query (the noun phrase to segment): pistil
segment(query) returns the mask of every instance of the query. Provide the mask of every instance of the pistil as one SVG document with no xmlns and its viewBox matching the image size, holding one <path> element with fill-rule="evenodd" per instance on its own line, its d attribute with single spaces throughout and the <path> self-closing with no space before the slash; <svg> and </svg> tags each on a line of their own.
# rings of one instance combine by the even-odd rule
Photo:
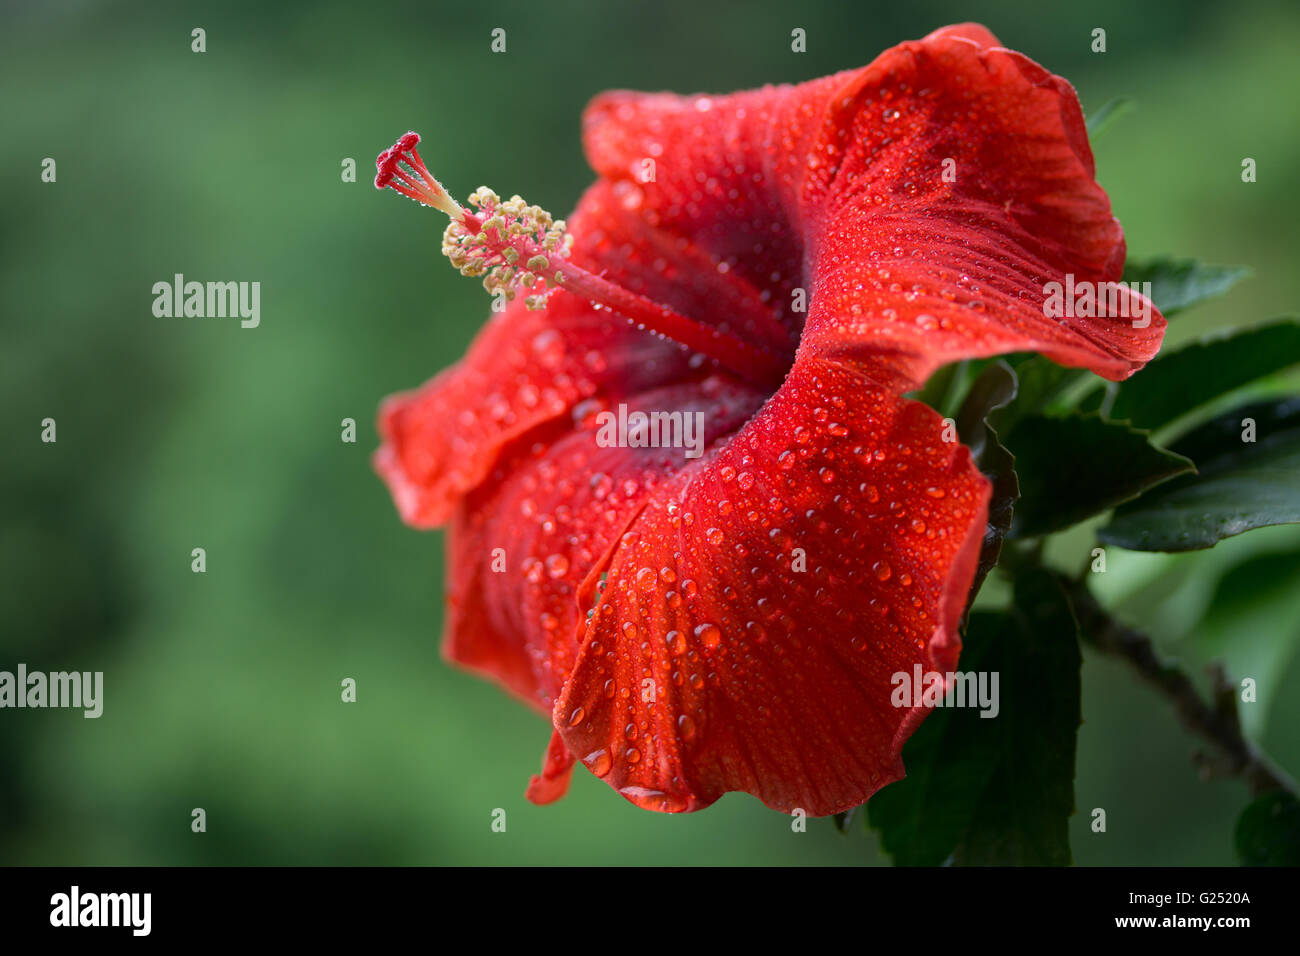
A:
<svg viewBox="0 0 1300 956">
<path fill-rule="evenodd" d="M 708 357 L 747 380 L 770 387 L 781 382 L 789 365 L 789 359 L 693 319 L 577 265 L 569 258 L 573 240 L 563 220 L 555 220 L 543 209 L 525 203 L 518 195 L 503 201 L 491 190 L 482 186 L 468 198 L 473 211 L 462 208 L 430 173 L 415 148 L 421 138 L 411 131 L 377 157 L 376 188 L 387 187 L 422 204 L 444 211 L 451 220 L 444 234 L 442 251 L 462 274 L 482 278 L 487 291 L 511 301 L 521 294 L 528 309 L 544 309 L 554 291 L 561 288 L 606 308 L 642 328 Z"/>
</svg>

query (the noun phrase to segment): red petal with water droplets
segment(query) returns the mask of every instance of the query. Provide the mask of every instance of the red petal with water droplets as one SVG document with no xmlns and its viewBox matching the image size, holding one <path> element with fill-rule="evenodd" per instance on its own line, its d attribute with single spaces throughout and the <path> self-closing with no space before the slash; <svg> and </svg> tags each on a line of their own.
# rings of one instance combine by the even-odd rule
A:
<svg viewBox="0 0 1300 956">
<path fill-rule="evenodd" d="M 480 485 L 505 445 L 548 423 L 565 419 L 574 405 L 596 394 L 634 392 L 686 371 L 686 359 L 679 348 L 632 329 L 624 320 L 598 311 L 567 293 L 557 293 L 546 312 L 527 310 L 519 299 L 494 316 L 476 339 L 467 357 L 417 390 L 388 398 L 380 412 L 379 429 L 384 442 L 375 457 L 375 467 L 388 483 L 403 520 L 416 527 L 432 528 L 445 524 L 464 495 Z"/>
<path fill-rule="evenodd" d="M 939 415 L 850 367 L 815 359 L 799 363 L 774 399 L 707 463 L 686 469 L 649 501 L 610 560 L 608 579 L 569 682 L 555 708 L 554 723 L 572 752 L 630 800 L 649 809 L 698 810 L 731 789 L 749 791 L 776 809 L 822 815 L 853 807 L 902 774 L 901 747 L 924 711 L 891 705 L 892 675 L 921 668 L 946 673 L 956 665 L 960 643 L 956 633 L 984 529 L 988 489 L 964 446 L 943 442 Z"/>
<path fill-rule="evenodd" d="M 569 420 L 503 449 L 497 464 L 485 480 L 459 507 L 448 540 L 448 611 L 444 651 L 451 660 L 495 676 L 529 704 L 549 714 L 576 657 L 585 607 L 593 601 L 598 571 L 644 505 L 686 462 L 683 448 L 601 447 L 596 437 L 605 412 L 617 417 L 617 406 L 593 400 L 579 406 Z M 718 375 L 648 392 L 626 402 L 628 414 L 641 410 L 699 415 L 701 450 L 742 426 L 764 402 L 764 394 Z"/>
<path fill-rule="evenodd" d="M 1079 101 L 1070 85 L 1020 54 L 999 47 L 986 29 L 965 24 L 891 49 L 867 67 L 808 83 L 717 97 L 614 93 L 596 99 L 585 116 L 585 141 L 592 164 L 604 177 L 640 189 L 642 214 L 657 227 L 679 232 L 742 271 L 781 274 L 779 302 L 787 303 L 801 273 L 811 305 L 801 348 L 824 355 L 885 356 L 915 384 L 946 362 L 1014 351 L 1040 351 L 1063 364 L 1083 366 L 1112 379 L 1128 377 L 1158 350 L 1166 322 L 1153 308 L 1147 317 L 1047 319 L 1045 284 L 1073 275 L 1076 284 L 1118 281 L 1125 257 L 1123 233 L 1098 185 Z M 660 156 L 654 182 L 638 184 L 638 171 L 647 156 Z M 1121 306 L 1129 316 L 1150 305 L 1123 288 Z M 799 242 L 768 243 L 768 235 L 795 233 Z"/>
</svg>

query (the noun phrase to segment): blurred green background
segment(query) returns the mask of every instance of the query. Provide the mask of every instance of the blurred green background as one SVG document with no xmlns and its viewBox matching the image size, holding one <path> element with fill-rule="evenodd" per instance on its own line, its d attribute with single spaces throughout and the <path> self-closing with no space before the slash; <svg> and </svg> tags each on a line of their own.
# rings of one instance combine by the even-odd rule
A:
<svg viewBox="0 0 1300 956">
<path fill-rule="evenodd" d="M 8 3 L 0 17 L 0 167 L 4 212 L 0 233 L 0 421 L 5 441 L 0 520 L 0 668 L 104 670 L 105 716 L 87 721 L 76 711 L 0 711 L 0 863 L 198 863 L 849 864 L 886 862 L 873 834 L 813 820 L 804 834 L 748 796 L 732 794 L 704 813 L 675 818 L 639 811 L 579 768 L 567 800 L 539 809 L 521 797 L 548 740 L 544 722 L 492 686 L 440 661 L 442 537 L 404 528 L 369 465 L 376 405 L 385 394 L 418 384 L 460 356 L 487 311 L 485 294 L 440 261 L 438 221 L 370 187 L 374 155 L 409 127 L 425 134 L 424 157 L 457 196 L 484 182 L 562 214 L 590 180 L 577 137 L 580 109 L 598 91 L 616 87 L 714 92 L 814 77 L 867 62 L 886 46 L 970 18 L 1077 85 L 1086 112 L 1122 94 L 1139 104 L 1097 143 L 1098 168 L 1136 256 L 1171 253 L 1255 267 L 1255 279 L 1173 324 L 1169 341 L 1289 312 L 1300 299 L 1295 172 L 1300 166 L 1300 4 L 1179 2 L 830 4 L 763 1 L 740 5 L 640 2 L 574 4 Z M 1194 746 L 1165 705 L 1118 664 L 1087 655 L 1073 847 L 1080 864 L 1230 864 L 1232 824 L 1247 795 L 1238 782 L 1200 782 L 1187 755 Z M 1194 669 L 1213 656 L 1267 672 L 1276 691 L 1296 685 L 1300 537 L 1287 527 L 1252 533 L 1187 558 L 1112 556 L 1106 591 Z M 151 286 L 179 272 L 196 279 L 261 281 L 262 327 L 243 331 L 234 319 L 155 319 Z M 1300 770 L 1299 700 L 1275 691 L 1247 717 L 1254 733 L 1284 766 Z M 1220 588 L 1247 610 L 1200 619 Z M 1084 537 L 1056 548 L 1073 568 L 1091 545 Z M 1108 809 L 1108 833 L 1088 831 L 1090 808 Z M 489 53 L 492 28 L 507 29 L 508 53 Z M 58 444 L 39 442 L 44 417 L 58 420 Z M 339 702 L 344 676 L 358 680 L 357 704 Z M 1108 52 L 1090 53 L 1091 29 L 1107 28 Z M 358 443 L 339 441 L 342 418 L 358 420 Z M 192 807 L 207 810 L 208 833 L 190 833 Z M 807 30 L 808 53 L 790 52 L 791 28 Z M 1240 182 L 1244 156 L 1258 160 L 1258 183 Z M 193 547 L 207 548 L 207 573 L 190 573 Z M 57 159 L 57 183 L 40 182 L 42 158 Z M 206 29 L 207 53 L 191 53 L 192 28 Z M 358 182 L 340 181 L 343 158 L 357 160 Z M 495 807 L 509 813 L 505 835 L 488 826 Z M 1252 592 L 1265 569 L 1272 604 Z"/>
</svg>

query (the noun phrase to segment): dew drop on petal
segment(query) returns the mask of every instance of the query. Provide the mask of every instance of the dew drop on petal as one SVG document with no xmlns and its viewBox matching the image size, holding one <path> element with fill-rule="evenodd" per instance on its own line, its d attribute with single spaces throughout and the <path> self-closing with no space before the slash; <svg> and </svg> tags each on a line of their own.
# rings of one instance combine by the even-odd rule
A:
<svg viewBox="0 0 1300 956">
<path fill-rule="evenodd" d="M 689 715 L 683 714 L 678 717 L 677 723 L 679 732 L 684 740 L 690 740 L 694 738 L 696 731 L 695 723 Z"/>
<path fill-rule="evenodd" d="M 612 761 L 607 750 L 602 748 L 590 753 L 583 758 L 584 763 L 595 776 L 602 777 L 608 774 L 612 766 Z"/>
<path fill-rule="evenodd" d="M 532 341 L 532 349 L 542 365 L 549 368 L 554 368 L 564 359 L 565 347 L 563 336 L 554 329 L 545 329 L 537 334 Z"/>
<path fill-rule="evenodd" d="M 721 637 L 721 631 L 715 624 L 709 623 L 704 623 L 697 626 L 694 631 L 695 636 L 707 647 L 715 647 L 719 644 Z"/>
</svg>

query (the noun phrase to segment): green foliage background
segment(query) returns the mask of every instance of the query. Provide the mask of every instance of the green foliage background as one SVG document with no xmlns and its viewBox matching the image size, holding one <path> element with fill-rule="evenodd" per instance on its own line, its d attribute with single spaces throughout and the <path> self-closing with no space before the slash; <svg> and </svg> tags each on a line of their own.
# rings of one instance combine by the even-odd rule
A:
<svg viewBox="0 0 1300 956">
<path fill-rule="evenodd" d="M 374 155 L 408 127 L 423 132 L 425 158 L 457 196 L 483 183 L 563 213 L 591 179 L 577 140 L 579 111 L 594 93 L 613 87 L 715 92 L 811 77 L 869 62 L 881 49 L 957 20 L 980 19 L 1008 44 L 1074 81 L 1088 113 L 1121 94 L 1138 102 L 1096 145 L 1098 169 L 1138 258 L 1167 253 L 1254 267 L 1256 278 L 1171 324 L 1168 342 L 1289 312 L 1300 301 L 1295 170 L 1300 167 L 1300 5 L 1184 2 L 832 4 L 767 0 L 737 4 L 637 2 L 577 4 L 9 3 L 0 14 L 0 329 L 0 429 L 0 668 L 104 670 L 106 711 L 98 721 L 67 711 L 0 711 L 0 863 L 452 863 L 847 864 L 887 862 L 873 833 L 813 821 L 805 835 L 746 795 L 730 795 L 705 813 L 673 818 L 638 811 L 581 770 L 566 801 L 539 809 L 521 798 L 548 739 L 545 724 L 499 690 L 440 661 L 442 538 L 402 527 L 368 461 L 378 400 L 422 381 L 458 357 L 486 314 L 486 296 L 439 259 L 440 224 L 414 205 L 376 194 L 367 181 Z M 1102 592 L 1195 668 L 1215 655 L 1261 678 L 1262 701 L 1246 714 L 1247 726 L 1284 767 L 1300 768 L 1296 593 L 1300 540 L 1294 528 L 1270 528 L 1180 557 L 1113 554 Z M 1248 796 L 1240 783 L 1198 781 L 1173 714 L 1121 666 L 1085 651 L 1073 852 L 1079 864 L 1232 863 L 1232 824 Z M 155 319 L 150 286 L 172 276 L 262 281 L 262 327 L 243 331 L 231 320 Z M 1076 569 L 1093 541 L 1081 531 L 1052 544 L 1051 554 Z M 359 703 L 339 703 L 341 677 L 358 679 Z M 508 54 L 489 54 L 489 31 L 507 28 Z M 341 418 L 359 420 L 358 444 L 339 442 Z M 1088 831 L 1090 808 L 1107 808 L 1108 833 Z M 208 573 L 190 573 L 190 548 L 207 548 Z M 58 444 L 38 441 L 43 417 L 58 419 Z M 190 808 L 206 808 L 209 832 L 190 833 Z M 1089 52 L 1090 30 L 1108 29 L 1108 53 Z M 790 29 L 807 29 L 808 53 L 790 53 Z M 356 158 L 360 182 L 340 182 L 341 158 Z M 1240 182 L 1244 156 L 1258 160 L 1258 183 Z M 45 156 L 58 160 L 57 184 L 39 181 Z M 189 51 L 194 26 L 207 29 L 207 53 Z M 507 834 L 488 828 L 495 807 L 508 810 Z"/>
</svg>

